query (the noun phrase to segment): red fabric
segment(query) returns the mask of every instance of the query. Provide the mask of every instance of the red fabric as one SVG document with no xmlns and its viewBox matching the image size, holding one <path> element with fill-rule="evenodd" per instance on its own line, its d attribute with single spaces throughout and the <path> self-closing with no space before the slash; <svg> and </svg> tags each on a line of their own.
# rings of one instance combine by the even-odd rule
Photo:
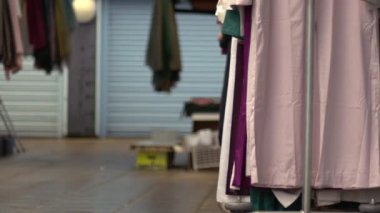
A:
<svg viewBox="0 0 380 213">
<path fill-rule="evenodd" d="M 198 105 L 206 105 L 219 103 L 220 102 L 212 98 L 194 98 L 190 100 L 192 101 L 191 102 Z"/>
<path fill-rule="evenodd" d="M 39 49 L 45 47 L 47 42 L 46 37 L 42 7 L 43 6 L 41 0 L 27 0 L 27 16 L 28 24 L 29 36 L 29 40 L 30 44 L 32 44 L 35 49 Z"/>
</svg>

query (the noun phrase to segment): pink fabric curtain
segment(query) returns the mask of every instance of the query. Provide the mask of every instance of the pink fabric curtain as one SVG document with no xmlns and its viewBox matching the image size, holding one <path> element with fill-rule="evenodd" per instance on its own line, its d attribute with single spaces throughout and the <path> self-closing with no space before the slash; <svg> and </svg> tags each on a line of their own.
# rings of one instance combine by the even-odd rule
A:
<svg viewBox="0 0 380 213">
<path fill-rule="evenodd" d="M 379 48 L 378 22 L 377 9 L 365 1 L 357 0 L 316 0 L 316 39 L 314 113 L 313 162 L 313 186 L 317 188 L 341 188 L 345 189 L 372 188 L 380 186 L 379 113 L 380 99 Z M 254 0 L 253 19 L 248 82 L 247 118 L 250 173 L 253 185 L 276 188 L 293 188 L 302 186 L 304 129 L 304 99 L 305 95 L 304 74 L 304 58 L 305 0 Z"/>
</svg>

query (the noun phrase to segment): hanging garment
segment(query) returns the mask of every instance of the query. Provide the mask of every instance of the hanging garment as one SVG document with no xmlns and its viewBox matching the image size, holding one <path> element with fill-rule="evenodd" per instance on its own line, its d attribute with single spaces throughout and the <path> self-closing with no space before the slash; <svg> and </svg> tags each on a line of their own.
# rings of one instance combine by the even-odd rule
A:
<svg viewBox="0 0 380 213">
<path fill-rule="evenodd" d="M 58 44 L 57 42 L 58 40 L 56 24 L 55 9 L 53 5 L 50 5 L 49 7 L 48 14 L 49 18 L 50 16 L 49 27 L 49 31 L 48 29 L 49 36 L 50 56 L 52 63 L 56 65 L 60 70 L 62 70 L 61 67 L 62 60 L 60 59 L 58 51 Z"/>
<path fill-rule="evenodd" d="M 71 31 L 77 26 L 77 25 L 75 13 L 72 5 L 72 1 L 70 0 L 63 0 L 64 5 L 64 9 L 66 20 L 67 26 L 70 32 Z"/>
<path fill-rule="evenodd" d="M 220 162 L 218 178 L 217 193 L 217 202 L 224 203 L 232 203 L 249 202 L 249 196 L 229 195 L 226 194 L 227 183 L 227 175 L 230 147 L 230 140 L 232 120 L 233 101 L 234 97 L 235 77 L 235 72 L 236 56 L 238 40 L 232 37 L 231 46 L 230 67 L 228 81 L 226 101 L 224 121 L 223 126 L 223 130 L 222 141 Z"/>
<path fill-rule="evenodd" d="M 11 20 L 12 24 L 12 30 L 13 28 L 15 42 L 16 54 L 23 54 L 23 45 L 21 36 L 20 20 L 19 7 L 20 7 L 19 2 L 18 0 L 8 0 L 9 5 L 10 9 Z"/>
<path fill-rule="evenodd" d="M 13 0 L 8 0 L 10 16 L 14 40 L 15 54 L 14 64 L 10 67 L 5 68 L 10 70 L 10 72 L 15 73 L 19 71 L 22 67 L 22 60 L 24 52 L 21 30 L 20 26 L 19 1 Z"/>
<path fill-rule="evenodd" d="M 27 16 L 28 25 L 29 37 L 29 41 L 32 45 L 34 49 L 38 49 L 43 48 L 46 44 L 46 37 L 43 14 L 42 7 L 42 1 L 40 0 L 26 0 Z"/>
<path fill-rule="evenodd" d="M 215 16 L 216 16 L 218 21 L 223 24 L 224 22 L 227 11 L 227 10 L 231 10 L 232 9 L 230 5 L 228 4 L 227 0 L 218 0 L 218 2 L 216 8 Z"/>
<path fill-rule="evenodd" d="M 301 173 L 303 169 L 301 162 L 303 150 L 300 143 L 302 139 L 302 116 L 303 108 L 302 101 L 293 101 L 294 98 L 303 99 L 303 77 L 300 73 L 303 69 L 304 20 L 305 4 L 303 0 L 282 1 L 278 0 L 255 0 L 252 22 L 252 36 L 249 65 L 247 97 L 247 122 L 250 163 L 250 171 L 252 184 L 264 187 L 299 187 L 302 182 Z"/>
<path fill-rule="evenodd" d="M 230 1 L 230 5 L 241 6 L 248 6 L 252 5 L 253 1 L 254 0 L 228 0 Z"/>
<path fill-rule="evenodd" d="M 10 79 L 11 71 L 12 73 L 12 68 L 15 67 L 16 61 L 16 50 L 14 34 L 13 30 L 11 14 L 9 2 L 6 0 L 4 1 L 3 2 L 3 10 L 0 14 L 3 15 L 3 28 L 1 31 L 3 38 L 3 51 L 2 49 L 3 57 L 3 62 L 5 73 L 6 79 Z"/>
<path fill-rule="evenodd" d="M 64 1 L 60 0 L 55 0 L 54 3 L 54 15 L 56 32 L 57 40 L 57 45 L 58 55 L 59 61 L 67 59 L 69 54 L 69 31 L 66 14 L 65 9 Z"/>
<path fill-rule="evenodd" d="M 223 41 L 225 42 L 227 47 L 226 48 L 228 52 L 227 51 L 227 56 L 224 74 L 223 86 L 221 95 L 220 108 L 219 114 L 218 133 L 218 140 L 221 145 L 222 140 L 223 130 L 224 119 L 226 107 L 227 90 L 229 78 L 229 72 L 230 56 L 231 50 L 230 52 L 231 46 L 231 37 L 225 35 L 224 38 L 227 41 Z"/>
<path fill-rule="evenodd" d="M 259 211 L 300 211 L 302 208 L 302 200 L 300 197 L 290 205 L 289 206 L 285 206 L 280 202 L 272 191 L 271 189 L 265 188 L 260 188 L 252 187 L 250 191 L 250 197 L 254 212 Z"/>
<path fill-rule="evenodd" d="M 49 32 L 48 27 L 49 15 L 49 4 L 51 7 L 53 2 L 51 0 L 47 1 L 43 0 L 27 0 L 26 4 L 27 8 L 28 29 L 29 33 L 29 41 L 33 48 L 33 54 L 35 61 L 35 67 L 38 69 L 44 69 L 48 73 L 52 72 L 53 66 L 49 45 Z"/>
<path fill-rule="evenodd" d="M 4 16 L 3 7 L 4 4 L 3 1 L 0 1 L 0 62 L 2 61 L 3 57 L 3 37 L 4 39 L 3 34 L 4 29 L 3 26 L 4 26 L 3 23 L 3 19 L 4 21 L 3 16 Z"/>
<path fill-rule="evenodd" d="M 234 98 L 232 116 L 232 122 L 230 138 L 229 165 L 228 163 L 227 186 L 226 193 L 230 195 L 236 195 L 234 194 L 245 195 L 249 195 L 249 179 L 247 187 L 235 186 L 234 183 L 235 178 L 241 180 L 241 175 L 239 174 L 240 168 L 241 170 L 240 164 L 237 160 L 242 157 L 242 154 L 237 152 L 241 147 L 243 142 L 241 137 L 244 137 L 245 133 L 241 134 L 243 130 L 240 122 L 239 122 L 243 99 L 243 94 L 246 89 L 247 88 L 243 88 L 244 74 L 244 42 L 239 40 L 236 53 L 236 60 L 233 65 L 235 66 L 235 79 Z M 243 38 L 244 24 L 240 23 L 244 22 L 244 11 L 240 7 L 235 9 L 227 11 L 223 27 L 224 32 L 228 33 L 234 37 L 239 39 Z M 245 117 L 243 121 L 245 123 Z M 239 177 L 235 177 L 236 174 Z"/>
<path fill-rule="evenodd" d="M 24 0 L 26 5 L 27 23 L 25 23 L 29 32 L 29 41 L 32 46 L 34 58 L 35 58 L 35 67 L 39 69 L 43 69 L 50 74 L 54 67 L 56 67 L 62 71 L 62 63 L 68 60 L 68 58 L 70 51 L 69 45 L 70 33 L 75 25 L 74 14 L 72 6 L 65 0 Z"/>
<path fill-rule="evenodd" d="M 243 38 L 241 31 L 241 23 L 239 10 L 228 10 L 226 13 L 225 19 L 223 25 L 222 32 L 227 35 L 241 39 Z"/>
<path fill-rule="evenodd" d="M 373 188 L 375 189 L 371 189 L 349 190 L 336 190 L 330 189 L 320 190 L 316 190 L 315 195 L 315 199 L 317 207 L 318 206 L 324 206 L 337 204 L 343 202 L 351 202 L 369 204 L 373 198 L 377 203 L 380 199 L 380 189 L 378 188 Z"/>
<path fill-rule="evenodd" d="M 51 57 L 51 51 L 50 30 L 51 24 L 52 18 L 51 20 L 50 13 L 51 7 L 54 7 L 54 1 L 48 0 L 41 0 L 41 13 L 43 22 L 42 24 L 44 29 L 43 30 L 45 42 L 44 40 L 44 46 L 40 48 L 35 48 L 34 50 L 35 66 L 36 68 L 45 70 L 46 73 L 49 74 L 52 72 L 53 68 L 53 61 Z"/>
<path fill-rule="evenodd" d="M 163 91 L 170 92 L 171 90 L 179 80 L 179 74 L 181 70 L 181 65 L 179 43 L 174 10 L 171 0 L 156 0 L 153 12 L 149 42 L 146 55 L 146 64 L 153 70 L 153 84 L 156 91 Z"/>
<path fill-rule="evenodd" d="M 32 55 L 33 53 L 32 47 L 30 43 L 29 42 L 29 36 L 27 18 L 26 0 L 20 0 L 20 9 L 21 14 L 20 25 L 22 37 L 21 36 L 24 50 L 24 55 Z"/>
<path fill-rule="evenodd" d="M 50 17 L 49 27 L 49 31 L 50 39 L 49 46 L 53 63 L 53 65 L 57 67 L 62 72 L 62 63 L 69 59 L 70 49 L 70 33 L 75 29 L 76 23 L 74 11 L 72 5 L 69 0 L 55 0 L 53 4 L 53 8 L 48 11 Z"/>
<path fill-rule="evenodd" d="M 241 153 L 238 153 L 239 148 L 241 148 L 243 142 L 240 137 L 244 137 L 244 135 L 238 135 L 242 133 L 242 126 L 239 125 L 240 112 L 241 108 L 242 96 L 243 87 L 242 89 L 244 74 L 243 55 L 244 53 L 243 44 L 239 42 L 237 47 L 235 64 L 233 64 L 235 67 L 235 72 L 234 97 L 232 115 L 232 123 L 230 137 L 230 145 L 229 158 L 227 179 L 226 183 L 227 187 L 226 193 L 230 195 L 238 194 L 243 195 L 249 195 L 249 191 L 250 185 L 248 181 L 248 187 L 245 188 L 240 186 L 236 186 L 233 184 L 233 180 L 243 178 L 235 171 L 241 167 L 237 168 L 239 162 L 236 162 L 242 157 L 243 157 Z M 239 177 L 234 177 L 236 173 Z"/>
<path fill-rule="evenodd" d="M 314 86 L 314 109 L 312 186 L 318 188 L 336 188 L 349 189 L 380 187 L 379 128 L 380 79 L 379 74 L 379 40 L 377 30 L 378 20 L 376 8 L 366 2 L 357 0 L 317 0 L 316 5 L 316 46 Z M 253 185 L 276 188 L 290 188 L 302 186 L 304 125 L 304 58 L 305 1 L 301 0 L 282 1 L 278 0 L 256 0 L 253 16 L 252 44 L 250 56 L 250 65 L 248 83 L 247 113 L 250 154 L 250 172 Z"/>
<path fill-rule="evenodd" d="M 229 48 L 231 36 L 225 35 L 226 34 L 221 34 L 221 37 L 219 41 L 219 45 L 221 49 L 221 54 L 223 55 L 227 55 L 229 52 Z"/>
<path fill-rule="evenodd" d="M 75 18 L 72 6 L 69 0 L 2 0 L 0 3 L 0 27 L 1 31 L 0 40 L 0 60 L 3 62 L 7 78 L 9 79 L 11 73 L 19 71 L 22 67 L 22 59 L 24 54 L 33 54 L 35 61 L 35 68 L 44 69 L 47 73 L 51 72 L 54 66 L 60 68 L 63 62 L 68 59 L 69 51 L 69 34 L 75 25 Z"/>
<path fill-rule="evenodd" d="M 236 133 L 233 138 L 235 146 L 233 150 L 234 152 L 234 162 L 235 168 L 232 182 L 232 186 L 241 189 L 250 189 L 250 178 L 246 177 L 246 150 L 247 146 L 246 111 L 247 89 L 247 84 L 248 64 L 250 45 L 251 32 L 252 18 L 252 6 L 247 6 L 242 9 L 244 9 L 244 14 L 243 18 L 244 28 L 243 52 L 242 63 L 242 79 L 239 84 L 239 88 L 234 90 L 239 90 L 241 91 L 235 94 L 235 102 L 239 101 L 239 108 L 237 112 L 237 120 L 235 123 Z"/>
<path fill-rule="evenodd" d="M 333 1 L 321 0 L 317 6 L 317 16 L 318 26 L 316 34 L 317 42 L 317 52 L 314 109 L 315 107 L 314 120 L 314 137 L 313 146 L 314 152 L 313 163 L 313 185 L 318 188 L 334 188 L 351 189 L 380 187 L 379 129 L 380 87 L 378 17 L 377 8 L 363 1 L 349 0 L 343 4 L 338 0 Z"/>
<path fill-rule="evenodd" d="M 218 20 L 220 23 L 224 23 L 225 17 L 228 10 L 232 10 L 232 6 L 248 6 L 253 4 L 253 0 L 218 0 L 218 2 L 216 6 L 216 10 L 215 15 L 216 15 Z"/>
</svg>

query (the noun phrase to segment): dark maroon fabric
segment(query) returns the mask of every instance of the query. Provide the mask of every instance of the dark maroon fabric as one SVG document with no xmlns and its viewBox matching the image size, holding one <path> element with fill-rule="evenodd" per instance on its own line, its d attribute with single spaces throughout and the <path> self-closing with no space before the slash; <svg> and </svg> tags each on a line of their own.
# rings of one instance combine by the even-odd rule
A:
<svg viewBox="0 0 380 213">
<path fill-rule="evenodd" d="M 27 0 L 27 18 L 28 22 L 29 40 L 30 44 L 32 44 L 35 49 L 39 49 L 45 47 L 47 39 L 46 38 L 45 26 L 43 14 L 43 8 L 42 1 L 40 0 Z"/>
<path fill-rule="evenodd" d="M 50 34 L 52 33 L 57 33 L 52 31 L 53 30 L 51 22 L 53 21 L 52 16 L 51 18 L 53 7 L 54 1 L 48 0 L 27 0 L 27 13 L 29 36 L 30 43 L 33 48 L 33 55 L 35 59 L 35 66 L 37 69 L 41 69 L 45 70 L 48 74 L 52 72 L 53 67 L 52 54 L 51 43 L 56 41 L 50 40 L 56 36 Z M 55 63 L 58 64 L 58 58 Z"/>
</svg>

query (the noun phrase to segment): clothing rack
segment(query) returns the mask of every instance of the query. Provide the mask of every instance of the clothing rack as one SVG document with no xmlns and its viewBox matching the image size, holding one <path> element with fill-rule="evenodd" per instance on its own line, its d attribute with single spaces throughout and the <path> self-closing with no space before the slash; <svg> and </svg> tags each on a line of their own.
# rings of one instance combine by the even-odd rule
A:
<svg viewBox="0 0 380 213">
<path fill-rule="evenodd" d="M 13 123 L 5 106 L 2 98 L 0 96 L 0 118 L 5 128 L 8 137 L 9 136 L 14 142 L 14 151 L 17 153 L 25 152 L 25 148 L 19 138 L 15 129 L 13 125 Z"/>
<path fill-rule="evenodd" d="M 311 179 L 312 149 L 313 117 L 312 119 L 313 111 L 313 95 L 314 87 L 313 83 L 314 63 L 314 40 L 315 18 L 315 0 L 306 0 L 307 8 L 305 16 L 306 20 L 305 43 L 306 50 L 305 65 L 306 76 L 305 81 L 306 86 L 305 123 L 305 138 L 304 161 L 304 181 L 302 198 L 303 208 L 300 212 L 307 213 L 311 213 Z M 241 205 L 235 204 L 226 204 L 225 207 L 232 212 L 252 212 L 248 209 L 252 208 L 244 203 L 241 203 Z M 370 204 L 362 204 L 359 209 L 363 212 L 380 212 L 380 205 L 377 205 L 373 199 Z"/>
</svg>

